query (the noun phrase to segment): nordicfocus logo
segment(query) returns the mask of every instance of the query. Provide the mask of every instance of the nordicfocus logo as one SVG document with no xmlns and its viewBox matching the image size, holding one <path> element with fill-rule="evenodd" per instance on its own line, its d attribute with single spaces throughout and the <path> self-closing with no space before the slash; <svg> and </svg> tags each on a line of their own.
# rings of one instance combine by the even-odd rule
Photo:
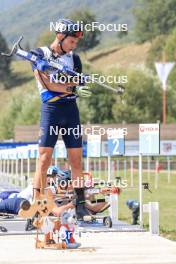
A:
<svg viewBox="0 0 176 264">
<path fill-rule="evenodd" d="M 58 73 L 54 74 L 52 73 L 50 74 L 49 75 L 50 83 L 61 83 L 63 84 L 73 82 L 78 85 L 81 83 L 89 84 L 98 82 L 101 84 L 107 83 L 110 84 L 125 84 L 128 82 L 128 78 L 127 75 L 121 75 L 117 76 L 111 75 L 100 75 L 95 73 L 88 76 L 86 76 L 83 74 L 79 74 L 79 76 L 67 76 L 61 75 Z"/>
<path fill-rule="evenodd" d="M 74 135 L 75 138 L 79 138 L 79 137 L 84 135 L 87 136 L 91 134 L 92 135 L 99 135 L 104 136 L 102 135 L 116 134 L 120 133 L 121 134 L 124 136 L 128 135 L 127 128 L 106 128 L 98 126 L 84 127 L 82 124 L 81 126 L 77 125 L 75 128 L 71 128 L 65 129 L 67 128 L 62 128 L 59 126 L 50 126 L 50 136 L 55 135 L 59 136 L 60 134 L 61 136 L 68 135 Z"/>
<path fill-rule="evenodd" d="M 69 188 L 67 187 L 72 187 L 76 188 L 83 184 L 84 181 L 84 186 L 87 188 L 94 187 L 95 185 L 95 183 L 103 188 L 112 188 L 112 186 L 118 188 L 122 189 L 126 189 L 128 186 L 128 181 L 125 179 L 121 179 L 120 181 L 114 180 L 108 181 L 108 182 L 105 180 L 97 178 L 92 178 L 91 180 L 87 178 L 82 178 L 82 176 L 80 180 L 80 177 L 73 181 L 74 180 L 67 180 L 63 179 L 61 180 L 58 178 L 54 179 L 50 179 L 50 183 L 49 181 L 50 187 L 55 186 L 56 188 L 60 187 L 62 189 Z M 94 194 L 96 192 L 92 190 L 92 194 Z M 91 190 L 88 190 L 89 194 L 91 193 Z"/>
<path fill-rule="evenodd" d="M 115 31 L 114 32 L 128 31 L 128 25 L 126 24 L 119 24 L 111 23 L 107 24 L 101 23 L 97 21 L 93 21 L 92 23 L 86 23 L 86 24 L 82 21 L 78 21 L 73 25 L 67 25 L 57 22 L 51 22 L 50 20 L 50 26 L 49 24 L 50 31 L 54 31 L 63 32 L 67 30 L 77 31 L 84 31 L 91 32 L 99 30 L 101 32 L 107 31 L 111 32 Z"/>
</svg>

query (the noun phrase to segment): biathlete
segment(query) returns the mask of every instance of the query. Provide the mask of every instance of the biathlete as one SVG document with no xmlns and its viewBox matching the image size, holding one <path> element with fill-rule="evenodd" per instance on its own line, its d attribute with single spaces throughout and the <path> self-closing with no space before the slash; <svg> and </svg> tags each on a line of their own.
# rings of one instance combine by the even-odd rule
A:
<svg viewBox="0 0 176 264">
<path fill-rule="evenodd" d="M 82 137 L 80 132 L 81 130 L 79 112 L 76 102 L 76 98 L 79 96 L 87 97 L 91 95 L 91 92 L 88 88 L 81 85 L 80 87 L 76 81 L 77 86 L 75 86 L 75 82 L 71 81 L 65 83 L 56 81 L 51 82 L 51 75 L 56 73 L 49 70 L 42 72 L 38 70 L 37 65 L 33 64 L 33 69 L 42 102 L 39 138 L 39 160 L 38 167 L 34 179 L 34 200 L 39 197 L 41 189 L 46 187 L 46 176 L 47 170 L 51 162 L 53 150 L 56 144 L 58 137 L 57 133 L 50 133 L 52 131 L 63 128 L 70 132 L 62 136 L 64 142 L 67 149 L 68 158 L 72 174 L 72 183 L 77 197 L 76 200 L 76 214 L 78 219 L 83 219 L 84 216 L 89 215 L 89 213 L 85 206 L 84 185 L 82 177 Z M 76 23 L 68 19 L 59 19 L 59 25 L 54 42 L 48 47 L 47 46 L 38 48 L 32 52 L 43 58 L 61 63 L 80 73 L 82 72 L 82 66 L 80 58 L 72 51 L 76 48 L 79 41 L 83 36 L 83 32 Z M 73 129 L 79 127 L 79 134 L 75 136 Z"/>
</svg>

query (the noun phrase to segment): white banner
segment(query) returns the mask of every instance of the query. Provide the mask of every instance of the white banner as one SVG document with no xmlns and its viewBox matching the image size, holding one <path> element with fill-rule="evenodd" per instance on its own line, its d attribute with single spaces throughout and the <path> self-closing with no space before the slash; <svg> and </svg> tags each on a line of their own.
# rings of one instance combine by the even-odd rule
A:
<svg viewBox="0 0 176 264">
<path fill-rule="evenodd" d="M 101 155 L 101 135 L 92 135 L 88 134 L 87 143 L 87 156 L 90 157 L 100 157 Z"/>
<path fill-rule="evenodd" d="M 139 153 L 145 155 L 147 154 L 148 155 L 158 154 L 159 156 L 160 148 L 160 126 L 157 122 L 156 124 L 139 124 Z"/>
</svg>

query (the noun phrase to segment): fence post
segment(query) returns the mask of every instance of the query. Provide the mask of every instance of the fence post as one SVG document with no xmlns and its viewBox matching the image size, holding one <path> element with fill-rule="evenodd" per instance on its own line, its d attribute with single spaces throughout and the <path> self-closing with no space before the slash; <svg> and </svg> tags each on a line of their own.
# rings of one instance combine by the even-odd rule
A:
<svg viewBox="0 0 176 264">
<path fill-rule="evenodd" d="M 127 161 L 128 160 L 124 159 L 124 179 L 127 179 Z"/>
<path fill-rule="evenodd" d="M 100 180 L 101 178 L 102 169 L 101 166 L 101 156 L 98 161 L 98 176 Z"/>
<path fill-rule="evenodd" d="M 18 179 L 18 158 L 16 157 L 15 171 L 15 185 L 19 186 Z"/>
<path fill-rule="evenodd" d="M 112 181 L 111 180 L 111 157 L 112 156 L 108 155 L 108 182 Z"/>
<path fill-rule="evenodd" d="M 110 200 L 110 206 L 109 210 L 110 216 L 112 220 L 112 221 L 113 224 L 117 224 L 118 218 L 118 194 L 111 193 L 109 198 Z"/>
<path fill-rule="evenodd" d="M 117 177 L 120 177 L 120 162 L 118 158 L 117 160 L 117 165 L 116 163 L 117 169 Z"/>
<path fill-rule="evenodd" d="M 6 178 L 7 176 L 7 180 L 8 184 L 10 181 L 10 160 L 8 158 L 7 163 L 7 173 Z"/>
<path fill-rule="evenodd" d="M 155 189 L 158 189 L 159 173 L 159 162 L 160 161 L 156 160 L 155 167 Z"/>
<path fill-rule="evenodd" d="M 168 184 L 170 184 L 171 172 L 170 159 L 169 155 L 168 157 L 167 155 L 167 164 L 168 178 Z"/>
<path fill-rule="evenodd" d="M 134 187 L 134 163 L 132 157 L 130 160 L 130 174 L 131 178 L 130 176 L 131 180 L 131 187 Z"/>
<path fill-rule="evenodd" d="M 159 203 L 157 202 L 149 202 L 149 229 L 151 234 L 154 234 L 159 235 Z"/>
<path fill-rule="evenodd" d="M 148 172 L 147 176 L 148 178 L 148 182 L 150 182 L 150 156 L 147 156 L 147 168 Z"/>
</svg>

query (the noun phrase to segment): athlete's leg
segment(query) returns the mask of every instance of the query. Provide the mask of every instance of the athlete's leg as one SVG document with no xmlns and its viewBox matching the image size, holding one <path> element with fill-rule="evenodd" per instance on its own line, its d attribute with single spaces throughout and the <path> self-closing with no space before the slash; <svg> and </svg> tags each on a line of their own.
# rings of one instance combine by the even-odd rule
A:
<svg viewBox="0 0 176 264">
<path fill-rule="evenodd" d="M 103 211 L 108 208 L 109 208 L 110 204 L 109 206 L 109 203 L 105 202 L 101 202 L 95 203 L 95 204 L 88 201 L 86 201 L 85 207 L 89 209 L 90 211 L 94 213 L 98 213 Z"/>
<path fill-rule="evenodd" d="M 83 217 L 90 214 L 88 210 L 86 209 L 85 204 L 85 203 L 84 182 L 82 170 L 82 148 L 68 148 L 67 150 L 69 163 L 70 163 L 72 174 L 72 181 L 73 187 L 75 191 L 77 196 L 76 201 L 76 210 L 77 218 L 79 219 L 83 219 Z"/>
<path fill-rule="evenodd" d="M 0 212 L 12 214 L 18 214 L 20 207 L 21 203 L 25 201 L 26 201 L 26 199 L 20 198 L 9 198 L 11 199 L 6 199 L 1 201 L 0 204 Z"/>
<path fill-rule="evenodd" d="M 4 200 L 9 198 L 10 195 L 19 193 L 19 191 L 2 191 L 4 192 L 0 192 L 0 200 Z"/>
<path fill-rule="evenodd" d="M 71 168 L 73 187 L 75 191 L 77 197 L 76 202 L 76 210 L 77 218 L 81 220 L 84 216 L 89 214 L 88 210 L 85 207 L 85 203 L 84 186 L 82 170 L 82 141 L 81 128 L 79 115 L 79 111 L 75 102 L 74 103 L 70 103 L 66 110 L 67 114 L 67 122 L 64 127 L 67 129 L 68 133 L 65 135 L 63 135 L 63 139 L 67 149 L 68 158 Z"/>
<path fill-rule="evenodd" d="M 34 199 L 35 199 L 39 196 L 40 190 L 39 192 L 40 188 L 45 188 L 46 186 L 46 180 L 47 170 L 51 163 L 52 156 L 53 150 L 53 148 L 49 147 L 39 147 L 39 158 L 37 171 L 36 171 L 34 179 Z M 44 191 L 42 190 L 41 190 L 42 192 Z"/>
<path fill-rule="evenodd" d="M 60 216 L 63 212 L 67 210 L 75 208 L 74 207 L 74 206 L 72 202 L 69 203 L 65 205 L 63 205 L 59 207 L 57 206 L 52 209 L 52 213 L 56 216 Z"/>
<path fill-rule="evenodd" d="M 82 170 L 82 148 L 67 148 L 68 160 L 71 167 L 72 181 L 73 187 L 76 188 L 83 188 L 84 186 L 83 180 L 82 175 L 83 177 Z"/>
<path fill-rule="evenodd" d="M 77 182 L 77 188 L 82 188 L 83 186 L 83 182 L 81 181 L 82 173 L 82 141 L 81 128 L 79 115 L 79 111 L 75 102 L 68 104 L 66 111 L 66 114 L 67 122 L 64 127 L 66 129 L 67 133 L 64 135 L 62 137 L 64 141 L 65 145 L 67 149 L 68 158 L 71 168 L 72 178 L 73 184 L 74 186 Z"/>
<path fill-rule="evenodd" d="M 44 188 L 46 187 L 46 178 L 47 170 L 51 162 L 53 150 L 57 140 L 58 136 L 57 134 L 51 133 L 51 127 L 52 127 L 56 128 L 57 124 L 57 116 L 58 118 L 57 110 L 56 106 L 52 105 L 44 104 L 42 104 L 41 111 L 40 129 L 39 136 L 39 159 L 38 166 L 34 179 L 34 199 L 36 199 L 39 195 L 40 191 L 39 191 L 41 187 Z"/>
</svg>

